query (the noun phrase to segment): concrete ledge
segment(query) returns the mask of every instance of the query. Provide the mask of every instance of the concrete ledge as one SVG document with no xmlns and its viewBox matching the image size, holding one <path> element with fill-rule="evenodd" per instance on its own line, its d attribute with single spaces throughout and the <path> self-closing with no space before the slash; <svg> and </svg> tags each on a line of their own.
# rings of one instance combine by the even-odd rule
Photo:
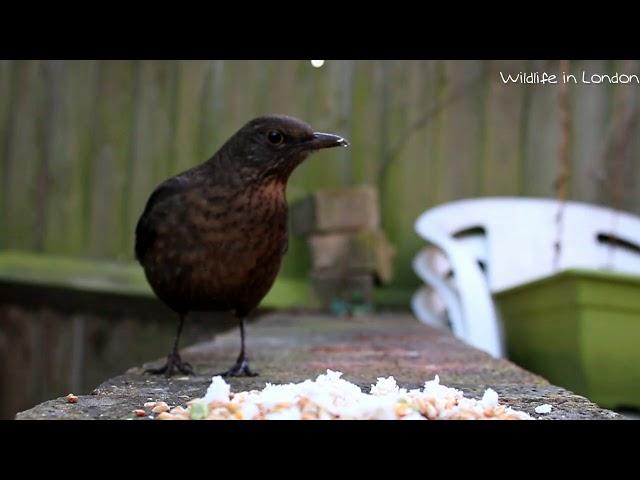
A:
<svg viewBox="0 0 640 480">
<path fill-rule="evenodd" d="M 402 313 L 379 314 L 347 320 L 326 315 L 309 313 L 273 313 L 248 326 L 248 348 L 252 365 L 261 375 L 255 378 L 233 378 L 229 380 L 233 391 L 262 388 L 268 383 L 289 383 L 315 377 L 329 369 L 342 371 L 345 377 L 367 391 L 379 376 L 393 375 L 401 387 L 418 388 L 438 374 L 443 384 L 461 389 L 468 396 L 479 398 L 487 387 L 492 387 L 500 396 L 500 401 L 537 417 L 548 419 L 614 419 L 622 417 L 562 388 L 550 384 L 542 378 L 524 370 L 505 360 L 497 360 L 467 345 L 450 335 L 420 324 L 411 315 Z M 164 401 L 171 405 L 184 405 L 190 398 L 203 396 L 213 374 L 230 366 L 235 359 L 239 345 L 238 331 L 217 336 L 214 341 L 197 344 L 182 351 L 183 358 L 193 363 L 198 375 L 193 377 L 150 377 L 142 373 L 150 364 L 133 368 L 122 375 L 106 381 L 89 395 L 79 396 L 78 403 L 70 404 L 63 398 L 54 399 L 18 414 L 16 419 L 136 419 L 131 412 L 150 400 Z M 553 406 L 549 415 L 537 415 L 534 408 L 545 403 Z"/>
</svg>

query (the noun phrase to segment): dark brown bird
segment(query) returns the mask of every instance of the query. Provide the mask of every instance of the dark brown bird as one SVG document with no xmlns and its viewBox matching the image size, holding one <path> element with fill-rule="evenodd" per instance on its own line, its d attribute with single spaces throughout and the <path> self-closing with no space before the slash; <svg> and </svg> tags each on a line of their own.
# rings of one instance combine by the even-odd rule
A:
<svg viewBox="0 0 640 480">
<path fill-rule="evenodd" d="M 176 367 L 182 373 L 193 373 L 191 365 L 182 361 L 178 352 L 178 343 L 185 318 L 190 311 L 233 311 L 239 320 L 241 336 L 241 348 L 236 363 L 222 375 L 252 375 L 245 351 L 244 319 L 257 306 L 273 285 L 288 244 L 286 186 L 290 174 L 310 153 L 320 149 L 348 145 L 346 140 L 336 135 L 314 132 L 310 126 L 298 119 L 282 115 L 268 115 L 250 121 L 236 133 L 206 162 L 167 180 L 157 187 L 150 197 L 136 227 L 135 253 L 155 294 L 179 315 L 179 324 L 173 349 L 163 367 L 147 372 L 170 376 Z"/>
</svg>

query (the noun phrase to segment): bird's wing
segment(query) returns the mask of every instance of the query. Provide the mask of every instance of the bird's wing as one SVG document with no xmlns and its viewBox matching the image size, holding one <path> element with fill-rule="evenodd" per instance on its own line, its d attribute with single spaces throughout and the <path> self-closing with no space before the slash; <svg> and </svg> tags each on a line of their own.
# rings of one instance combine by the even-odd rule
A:
<svg viewBox="0 0 640 480">
<path fill-rule="evenodd" d="M 158 186 L 152 193 L 138 222 L 136 227 L 135 256 L 138 261 L 142 262 L 145 254 L 152 245 L 156 237 L 156 233 L 153 222 L 150 219 L 150 214 L 156 206 L 170 198 L 187 190 L 190 185 L 187 178 L 181 176 L 177 176 L 169 179 Z"/>
</svg>

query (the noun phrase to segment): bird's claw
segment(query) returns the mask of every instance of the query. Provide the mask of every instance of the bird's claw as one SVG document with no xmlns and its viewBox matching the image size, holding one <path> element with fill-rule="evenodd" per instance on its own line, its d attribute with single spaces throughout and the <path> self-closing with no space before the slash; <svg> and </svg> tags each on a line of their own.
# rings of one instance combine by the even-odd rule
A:
<svg viewBox="0 0 640 480">
<path fill-rule="evenodd" d="M 233 367 L 226 371 L 216 374 L 223 377 L 238 377 L 242 376 L 251 377 L 255 377 L 259 375 L 257 372 L 253 372 L 249 367 L 249 362 L 245 359 L 239 359 Z"/>
<path fill-rule="evenodd" d="M 167 378 L 171 377 L 175 369 L 184 374 L 189 375 L 194 375 L 195 373 L 192 366 L 189 362 L 183 362 L 179 354 L 175 353 L 170 353 L 167 358 L 167 361 L 164 366 L 157 368 L 146 369 L 144 373 L 147 373 L 155 375 L 162 374 L 164 373 Z"/>
</svg>

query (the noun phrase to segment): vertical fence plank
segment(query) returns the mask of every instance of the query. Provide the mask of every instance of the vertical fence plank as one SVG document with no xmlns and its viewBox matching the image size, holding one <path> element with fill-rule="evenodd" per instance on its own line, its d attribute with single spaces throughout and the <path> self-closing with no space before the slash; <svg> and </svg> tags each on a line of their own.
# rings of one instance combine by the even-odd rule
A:
<svg viewBox="0 0 640 480">
<path fill-rule="evenodd" d="M 75 73 L 69 74 L 69 92 L 72 92 L 68 101 L 74 105 L 71 109 L 71 127 L 73 131 L 74 145 L 71 150 L 76 159 L 76 167 L 74 172 L 76 193 L 75 198 L 76 209 L 80 212 L 76 226 L 81 230 L 81 253 L 85 256 L 92 256 L 94 249 L 92 243 L 92 224 L 95 156 L 97 151 L 97 135 L 98 121 L 97 108 L 99 104 L 98 85 L 99 61 L 76 61 L 71 65 Z"/>
<path fill-rule="evenodd" d="M 178 108 L 176 112 L 176 162 L 175 171 L 171 175 L 190 168 L 207 159 L 199 157 L 200 132 L 201 128 L 200 116 L 202 96 L 204 90 L 208 66 L 205 61 L 181 61 L 178 95 Z"/>
<path fill-rule="evenodd" d="M 73 194 L 73 171 L 79 167 L 75 163 L 71 151 L 73 144 L 69 107 L 72 105 L 67 100 L 69 80 L 68 65 L 63 61 L 46 61 L 43 66 L 46 84 L 46 97 L 44 107 L 45 122 L 43 139 L 44 145 L 43 181 L 46 185 L 43 195 L 42 223 L 44 250 L 48 252 L 73 253 L 72 246 L 76 252 L 79 246 L 74 238 L 73 226 L 81 221 L 70 208 L 70 200 Z"/>
<path fill-rule="evenodd" d="M 431 200 L 430 183 L 433 141 L 433 122 L 437 120 L 439 113 L 432 113 L 433 107 L 437 102 L 433 97 L 435 86 L 433 78 L 423 62 L 415 61 L 402 66 L 406 71 L 405 86 L 403 94 L 398 100 L 404 105 L 401 114 L 406 117 L 406 124 L 396 131 L 391 145 L 397 144 L 399 138 L 403 138 L 407 130 L 412 128 L 429 115 L 429 120 L 410 134 L 403 142 L 402 149 L 397 155 L 394 166 L 388 170 L 397 172 L 393 179 L 389 179 L 385 197 L 390 209 L 387 215 L 387 225 L 390 219 L 394 220 L 389 235 L 396 249 L 396 263 L 400 265 L 409 265 L 415 252 L 423 243 L 417 235 L 412 235 L 414 222 L 418 215 L 428 208 Z M 396 269 L 397 281 L 405 283 L 413 281 L 416 277 L 412 271 L 400 268 Z M 399 183 L 405 187 L 398 191 L 393 186 Z M 404 204 L 407 208 L 397 208 Z"/>
<path fill-rule="evenodd" d="M 482 75 L 482 66 L 480 61 L 460 61 L 458 62 L 447 62 L 447 73 L 449 94 L 455 98 L 447 109 L 447 114 L 445 128 L 445 163 L 447 167 L 446 174 L 442 180 L 444 181 L 448 199 L 465 198 L 474 196 L 476 190 L 477 178 L 482 175 L 477 167 L 482 164 L 477 153 L 481 145 L 480 139 L 481 129 L 481 117 L 477 109 L 478 83 L 471 88 L 466 87 L 469 83 Z"/>
<path fill-rule="evenodd" d="M 439 82 L 440 63 L 425 60 L 422 64 L 420 79 L 421 87 L 421 98 L 418 103 L 421 109 L 420 116 L 431 115 L 426 124 L 419 134 L 423 140 L 422 169 L 420 174 L 416 175 L 416 180 L 423 185 L 424 193 L 424 204 L 419 205 L 420 213 L 436 204 L 437 188 L 439 182 L 438 171 L 436 167 L 441 150 L 442 112 L 436 112 L 433 107 L 443 100 Z"/>
<path fill-rule="evenodd" d="M 606 172 L 604 157 L 610 119 L 609 86 L 579 83 L 571 86 L 572 122 L 572 163 L 571 184 L 572 198 L 576 200 L 594 203 L 598 201 L 602 180 Z M 606 62 L 598 61 L 577 61 L 572 63 L 572 73 L 578 77 L 582 71 L 593 72 L 605 72 Z"/>
<path fill-rule="evenodd" d="M 631 141 L 628 160 L 631 172 L 629 176 L 633 185 L 629 193 L 629 197 L 628 210 L 637 215 L 640 215 L 640 123 L 640 98 L 637 97 L 640 95 L 640 87 L 636 84 L 632 83 L 626 87 L 635 89 L 636 97 L 635 109 L 632 114 L 636 115 L 635 123 L 630 131 Z M 640 62 L 636 61 L 631 64 L 631 73 L 638 75 L 640 78 Z"/>
<path fill-rule="evenodd" d="M 434 174 L 433 175 L 434 181 L 432 184 L 434 205 L 449 200 L 448 193 L 443 187 L 444 183 L 443 180 L 446 169 L 445 146 L 445 142 L 447 109 L 443 109 L 433 121 L 434 137 L 433 152 L 434 156 L 433 163 Z M 445 102 L 447 94 L 449 93 L 446 70 L 446 61 L 437 61 L 435 67 L 434 74 L 435 90 L 434 94 L 439 104 Z"/>
<path fill-rule="evenodd" d="M 135 81 L 135 69 L 140 66 L 133 62 L 109 61 L 99 62 L 96 107 L 96 147 L 93 162 L 93 171 L 91 229 L 91 254 L 98 257 L 127 258 L 124 253 L 126 246 L 130 242 L 123 227 L 123 213 L 126 209 L 126 179 L 131 173 L 131 155 L 133 96 Z"/>
<path fill-rule="evenodd" d="M 624 119 L 624 115 L 626 107 L 620 100 L 617 90 L 614 85 L 608 84 L 600 84 L 599 86 L 606 95 L 606 108 L 605 113 L 606 119 L 605 124 L 606 126 L 602 132 L 602 147 L 599 153 L 599 163 L 600 167 L 596 179 L 597 183 L 596 196 L 596 202 L 608 206 L 612 206 L 616 203 L 615 192 L 615 177 L 617 162 L 617 144 Z M 603 66 L 602 71 L 597 72 L 592 71 L 587 73 L 599 73 L 614 74 L 618 68 L 619 62 L 612 60 L 607 60 Z"/>
<path fill-rule="evenodd" d="M 351 144 L 351 160 L 353 172 L 353 179 L 355 184 L 374 183 L 376 179 L 375 159 L 377 154 L 374 130 L 375 132 L 376 105 L 374 100 L 375 78 L 375 63 L 364 61 L 356 61 L 354 65 L 354 81 L 352 105 L 352 124 L 348 139 Z"/>
<path fill-rule="evenodd" d="M 413 147 L 416 139 L 421 137 L 419 131 L 401 141 L 403 134 L 416 118 L 415 102 L 412 97 L 411 79 L 413 71 L 410 67 L 415 66 L 415 62 L 394 61 L 390 66 L 389 72 L 391 85 L 400 84 L 405 88 L 391 91 L 388 99 L 389 117 L 384 127 L 387 132 L 383 140 L 386 144 L 384 149 L 394 157 L 387 157 L 387 166 L 385 170 L 382 189 L 380 193 L 387 206 L 383 211 L 384 225 L 398 253 L 396 261 L 401 264 L 406 258 L 406 252 L 402 251 L 409 239 L 408 235 L 402 235 L 402 231 L 410 214 L 407 210 L 400 211 L 397 207 L 413 195 L 409 186 L 399 191 L 393 186 L 403 182 L 407 170 L 415 167 L 415 160 Z M 400 140 L 402 143 L 401 150 L 396 153 L 390 151 L 397 145 Z M 402 277 L 405 272 L 395 272 Z"/>
<path fill-rule="evenodd" d="M 132 131 L 133 138 L 132 143 L 131 173 L 126 205 L 128 210 L 128 215 L 125 225 L 126 235 L 132 246 L 134 241 L 134 231 L 137 220 L 142 212 L 147 199 L 155 187 L 157 181 L 154 177 L 155 163 L 161 161 L 157 147 L 158 142 L 163 142 L 159 136 L 158 125 L 162 120 L 158 114 L 159 91 L 158 76 L 159 65 L 155 62 L 143 61 L 139 66 L 139 70 L 135 80 L 134 109 Z M 129 248 L 126 253 L 131 253 L 134 248 Z"/>
<path fill-rule="evenodd" d="M 610 191 L 610 204 L 614 209 L 631 210 L 633 200 L 630 194 L 634 191 L 633 178 L 633 138 L 638 134 L 638 111 L 639 107 L 638 100 L 638 86 L 627 84 L 614 84 L 612 91 L 613 108 L 611 124 L 614 130 L 607 149 L 605 161 L 609 164 L 608 187 Z M 614 73 L 638 73 L 631 61 L 619 61 L 614 63 Z"/>
<path fill-rule="evenodd" d="M 528 127 L 526 148 L 526 161 L 523 172 L 524 180 L 522 195 L 538 197 L 555 197 L 554 183 L 558 173 L 558 149 L 560 137 L 560 127 L 558 105 L 558 85 L 524 85 L 523 88 L 530 89 L 530 98 L 527 127 Z M 559 74 L 559 65 L 557 61 L 551 62 L 534 62 L 532 66 L 534 71 Z"/>
<path fill-rule="evenodd" d="M 66 70 L 64 92 L 64 108 L 67 128 L 65 134 L 68 144 L 65 154 L 69 156 L 66 162 L 68 179 L 66 184 L 69 191 L 65 194 L 66 202 L 66 239 L 58 237 L 59 241 L 47 245 L 47 252 L 85 255 L 89 253 L 92 179 L 91 170 L 95 145 L 94 140 L 95 130 L 92 123 L 95 118 L 95 98 L 97 61 L 66 61 L 65 66 Z"/>
<path fill-rule="evenodd" d="M 510 195 L 518 195 L 518 181 L 520 161 L 519 154 L 520 130 L 520 123 L 526 87 L 518 84 L 504 84 L 500 75 L 516 74 L 524 69 L 523 62 L 501 61 L 491 62 L 488 81 L 489 85 L 487 93 L 487 116 L 484 170 L 485 174 L 483 179 L 482 194 L 495 196 Z"/>
<path fill-rule="evenodd" d="M 6 229 L 9 236 L 6 244 L 8 248 L 27 250 L 38 248 L 35 235 L 37 203 L 37 176 L 43 147 L 40 141 L 42 110 L 44 95 L 44 83 L 41 70 L 41 62 L 21 61 L 15 63 L 13 80 L 15 87 L 12 91 L 15 101 L 12 106 L 7 132 L 9 136 L 5 162 L 6 168 Z"/>
<path fill-rule="evenodd" d="M 183 121 L 180 117 L 178 91 L 173 87 L 186 84 L 180 76 L 181 68 L 178 62 L 168 62 L 142 61 L 139 66 L 139 70 L 134 89 L 138 92 L 133 105 L 134 111 L 132 128 L 131 175 L 127 200 L 128 216 L 124 226 L 127 247 L 121 254 L 132 259 L 135 226 L 147 200 L 156 186 L 190 163 L 200 161 L 194 153 L 190 154 L 183 148 L 178 149 L 178 137 L 182 141 L 197 138 L 193 130 L 200 124 L 197 116 L 188 119 L 183 126 L 182 137 L 177 135 L 178 122 Z M 197 144 L 192 142 L 190 151 L 197 152 Z M 181 155 L 189 155 L 184 161 L 179 160 Z M 185 137 L 185 129 L 189 136 Z"/>
<path fill-rule="evenodd" d="M 351 136 L 353 129 L 353 105 L 354 83 L 354 60 L 344 60 L 339 62 L 340 67 L 335 98 L 337 98 L 337 104 L 336 108 L 337 118 L 336 128 L 347 138 Z M 340 149 L 334 152 L 340 161 L 341 185 L 352 185 L 354 182 L 354 178 L 352 162 L 352 149 Z"/>
<path fill-rule="evenodd" d="M 220 145 L 229 138 L 230 135 L 243 125 L 247 119 L 243 117 L 243 111 L 247 111 L 244 105 L 247 101 L 247 97 L 252 97 L 252 89 L 250 83 L 250 79 L 247 78 L 248 62 L 236 60 L 225 61 L 224 77 L 225 87 L 225 94 L 224 107 L 222 113 L 225 122 L 220 130 Z M 270 94 L 274 95 L 274 91 Z"/>
<path fill-rule="evenodd" d="M 12 93 L 12 80 L 14 67 L 13 62 L 5 60 L 0 60 L 0 248 L 3 248 L 8 237 L 7 230 L 6 210 L 7 206 L 6 196 L 8 187 L 7 179 L 8 161 L 8 149 L 10 133 L 10 122 L 14 95 Z"/>
<path fill-rule="evenodd" d="M 223 85 L 220 80 L 223 78 L 221 74 L 224 68 L 224 61 L 211 61 L 206 63 L 204 75 L 205 75 L 201 99 L 200 120 L 201 125 L 199 139 L 198 157 L 203 159 L 208 159 L 216 152 L 219 147 L 218 143 L 220 141 L 218 133 L 222 120 L 219 114 L 220 107 L 222 106 L 224 98 Z"/>
</svg>

